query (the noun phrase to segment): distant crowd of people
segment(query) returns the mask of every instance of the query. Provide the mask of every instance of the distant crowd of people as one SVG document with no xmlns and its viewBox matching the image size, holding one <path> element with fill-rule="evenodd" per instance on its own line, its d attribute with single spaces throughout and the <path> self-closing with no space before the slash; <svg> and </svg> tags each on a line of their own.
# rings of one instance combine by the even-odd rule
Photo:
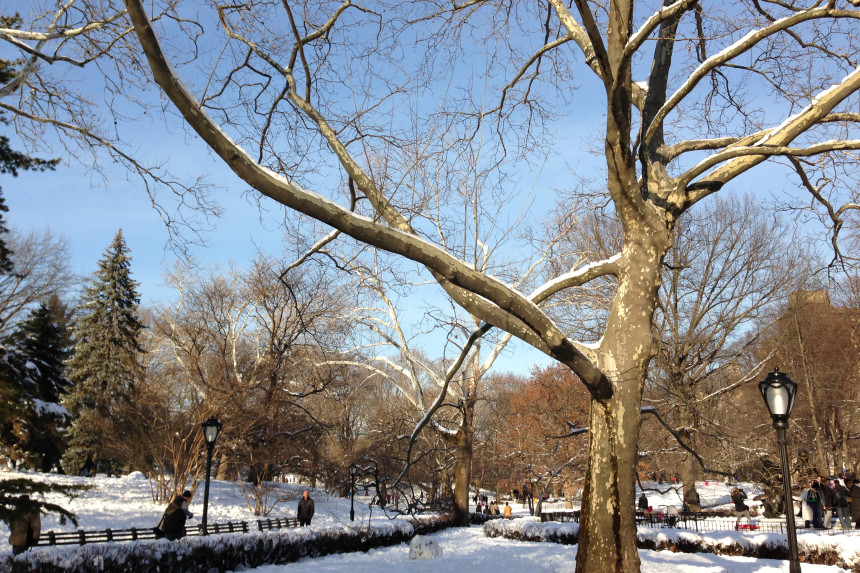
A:
<svg viewBox="0 0 860 573">
<path fill-rule="evenodd" d="M 860 529 L 860 480 L 820 476 L 803 489 L 799 497 L 799 511 L 797 516 L 803 520 L 806 528 L 829 529 L 833 527 L 832 519 L 835 515 L 842 530 Z M 751 523 L 750 509 L 745 502 L 747 496 L 743 489 L 736 487 L 732 490 L 731 499 L 735 505 L 736 521 L 736 529 L 744 517 Z"/>
<path fill-rule="evenodd" d="M 834 478 L 819 477 L 800 493 L 800 511 L 798 516 L 804 520 L 806 527 L 811 527 L 818 529 L 832 529 L 832 517 L 836 516 L 842 530 L 851 530 L 853 522 L 855 528 L 860 529 L 860 480 L 856 479 L 851 480 Z"/>
<path fill-rule="evenodd" d="M 486 495 L 476 495 L 473 498 L 476 505 L 476 513 L 482 513 L 487 516 L 496 516 L 501 515 L 507 519 L 512 519 L 512 509 L 507 501 L 501 510 L 496 500 L 489 500 Z"/>
</svg>

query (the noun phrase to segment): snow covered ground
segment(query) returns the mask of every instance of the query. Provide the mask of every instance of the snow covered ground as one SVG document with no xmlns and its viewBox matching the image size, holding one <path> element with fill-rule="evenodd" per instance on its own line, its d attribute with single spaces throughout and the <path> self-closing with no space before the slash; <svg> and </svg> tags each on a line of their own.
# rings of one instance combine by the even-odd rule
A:
<svg viewBox="0 0 860 573">
<path fill-rule="evenodd" d="M 358 553 L 303 560 L 295 564 L 262 567 L 254 570 L 259 573 L 302 572 L 313 573 L 334 572 L 367 573 L 383 571 L 434 572 L 464 568 L 472 573 L 545 572 L 571 571 L 577 546 L 563 546 L 550 543 L 531 543 L 485 537 L 481 526 L 465 529 L 450 529 L 433 535 L 444 551 L 440 559 L 425 561 L 408 561 L 408 547 L 404 545 Z M 28 477 L 70 484 L 84 483 L 96 486 L 70 502 L 59 496 L 50 496 L 49 501 L 60 503 L 77 514 L 81 530 L 98 530 L 106 528 L 151 527 L 158 522 L 165 505 L 152 504 L 149 483 L 142 474 L 133 474 L 120 478 L 85 478 L 2 471 L 0 479 Z M 641 550 L 642 571 L 660 573 L 739 573 L 787 571 L 787 562 L 705 554 L 685 554 Z M 212 481 L 208 514 L 209 523 L 257 519 L 249 509 L 236 482 Z M 317 506 L 313 526 L 343 526 L 349 524 L 350 500 L 330 496 L 311 490 Z M 270 517 L 294 516 L 302 486 L 277 484 L 280 494 L 292 500 L 275 507 Z M 819 544 L 846 543 L 845 550 L 860 553 L 860 536 L 841 536 L 825 537 L 809 534 L 801 536 L 801 544 Z M 728 504 L 730 487 L 711 482 L 700 485 L 704 506 Z M 369 498 L 358 496 L 355 504 L 356 524 L 388 519 L 378 508 L 368 508 Z M 680 506 L 678 494 L 664 483 L 661 494 L 645 492 L 654 508 L 672 505 Z M 760 534 L 732 532 L 698 534 L 717 544 L 734 539 L 754 540 Z M 76 528 L 70 524 L 60 526 L 55 516 L 44 516 L 43 530 L 72 531 Z M 804 573 L 837 573 L 840 567 L 803 565 Z M 202 486 L 189 507 L 198 519 L 202 513 Z M 9 554 L 8 531 L 0 525 L 0 554 Z M 528 515 L 528 509 L 513 502 L 514 515 Z M 752 499 L 756 492 L 747 485 L 747 492 Z M 665 534 L 675 530 L 660 530 L 654 534 Z M 192 526 L 198 523 L 196 519 L 188 523 Z"/>
</svg>

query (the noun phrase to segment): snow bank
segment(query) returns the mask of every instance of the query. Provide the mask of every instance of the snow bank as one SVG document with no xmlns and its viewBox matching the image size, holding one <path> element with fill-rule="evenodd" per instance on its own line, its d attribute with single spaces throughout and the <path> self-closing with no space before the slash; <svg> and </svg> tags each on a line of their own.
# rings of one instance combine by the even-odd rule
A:
<svg viewBox="0 0 860 573">
<path fill-rule="evenodd" d="M 689 553 L 706 552 L 715 554 L 773 559 L 788 559 L 787 536 L 777 533 L 760 533 L 754 534 L 731 531 L 700 533 L 682 529 L 639 527 L 638 532 L 638 545 L 639 549 L 662 550 Z M 860 535 L 821 535 L 807 533 L 798 535 L 798 550 L 804 563 L 833 564 L 860 571 Z M 513 520 L 496 520 L 484 524 L 484 534 L 489 537 L 501 537 L 523 541 L 547 542 L 570 544 L 577 542 L 579 523 L 541 523 L 535 518 L 526 517 Z"/>
</svg>

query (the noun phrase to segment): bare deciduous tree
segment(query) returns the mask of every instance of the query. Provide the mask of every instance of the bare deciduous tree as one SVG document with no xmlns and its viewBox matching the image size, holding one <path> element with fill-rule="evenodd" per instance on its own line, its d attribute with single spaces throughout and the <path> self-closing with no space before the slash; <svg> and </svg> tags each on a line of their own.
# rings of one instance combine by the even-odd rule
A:
<svg viewBox="0 0 860 573">
<path fill-rule="evenodd" d="M 113 2 L 98 2 L 99 9 L 27 21 L 20 32 L 0 29 L 0 35 L 39 65 L 7 93 L 3 107 L 23 120 L 45 121 L 68 134 L 75 130 L 54 120 L 51 110 L 28 111 L 27 91 L 49 67 L 85 60 L 90 19 L 106 40 L 93 46 L 93 55 L 110 59 L 139 81 L 150 75 L 189 128 L 254 191 L 336 229 L 351 238 L 412 260 L 425 268 L 454 302 L 488 325 L 509 332 L 572 369 L 591 394 L 590 453 L 577 558 L 578 572 L 638 571 L 633 501 L 641 400 L 648 366 L 657 348 L 652 328 L 665 257 L 675 237 L 674 227 L 684 213 L 765 162 L 785 168 L 808 200 L 783 192 L 782 199 L 829 224 L 836 258 L 840 256 L 839 234 L 849 210 L 856 209 L 857 94 L 860 84 L 856 2 L 742 1 L 707 8 L 694 0 L 661 3 L 629 0 L 525 3 L 476 0 L 460 4 L 434 2 L 385 3 L 249 2 L 203 10 L 206 4 L 168 4 L 166 13 L 148 11 L 139 0 L 126 0 L 127 18 Z M 600 134 L 603 203 L 611 204 L 622 230 L 618 254 L 560 274 L 528 295 L 475 267 L 465 253 L 485 237 L 464 225 L 460 241 L 450 242 L 427 220 L 443 220 L 456 227 L 464 216 L 425 192 L 413 169 L 429 159 L 454 166 L 464 153 L 479 153 L 488 170 L 515 188 L 522 182 L 506 177 L 529 166 L 520 159 L 542 162 L 568 119 L 584 112 L 606 119 Z M 549 298 L 611 274 L 618 286 L 598 342 L 586 345 L 570 339 L 539 306 Z M 600 93 L 584 106 L 573 105 L 572 74 Z M 337 204 L 348 179 L 359 206 Z M 377 176 L 379 157 L 396 172 Z M 476 195 L 476 209 L 497 198 Z M 65 83 L 64 101 L 77 101 Z M 110 91 L 109 105 L 124 92 Z M 140 46 L 131 43 L 130 25 Z"/>
</svg>

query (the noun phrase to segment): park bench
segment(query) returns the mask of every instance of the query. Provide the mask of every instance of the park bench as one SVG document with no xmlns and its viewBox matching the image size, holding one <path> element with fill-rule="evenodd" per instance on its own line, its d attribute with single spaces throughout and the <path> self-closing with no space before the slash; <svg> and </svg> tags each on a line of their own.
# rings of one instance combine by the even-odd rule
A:
<svg viewBox="0 0 860 573">
<path fill-rule="evenodd" d="M 542 511 L 540 515 L 540 522 L 546 522 L 550 521 L 559 522 L 579 522 L 581 512 L 578 510 L 558 510 L 554 511 Z"/>
<path fill-rule="evenodd" d="M 271 530 L 293 527 L 294 528 L 299 526 L 297 518 L 288 518 L 277 518 L 273 519 L 269 518 L 265 519 L 257 520 L 258 531 Z"/>
</svg>

